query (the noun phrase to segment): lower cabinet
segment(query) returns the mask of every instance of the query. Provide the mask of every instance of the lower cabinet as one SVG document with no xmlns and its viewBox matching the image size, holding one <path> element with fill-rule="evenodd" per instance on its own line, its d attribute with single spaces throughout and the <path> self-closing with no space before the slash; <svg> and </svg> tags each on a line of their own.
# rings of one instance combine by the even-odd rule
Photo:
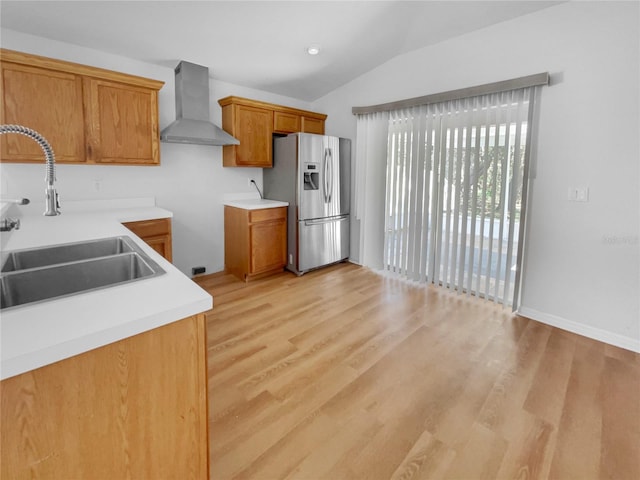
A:
<svg viewBox="0 0 640 480">
<path fill-rule="evenodd" d="M 172 243 L 171 218 L 163 218 L 144 221 L 140 221 L 123 223 L 123 225 L 143 240 L 162 256 L 170 262 L 172 262 Z"/>
<path fill-rule="evenodd" d="M 208 479 L 208 442 L 206 336 L 204 314 L 198 314 L 116 342 L 4 380 L 0 384 L 0 445 L 0 479 L 39 479 Z"/>
<path fill-rule="evenodd" d="M 229 206 L 225 206 L 225 271 L 230 273 L 245 281 L 269 275 L 283 270 L 286 264 L 287 234 L 287 207 L 282 207 L 252 210 L 248 210 Z"/>
</svg>

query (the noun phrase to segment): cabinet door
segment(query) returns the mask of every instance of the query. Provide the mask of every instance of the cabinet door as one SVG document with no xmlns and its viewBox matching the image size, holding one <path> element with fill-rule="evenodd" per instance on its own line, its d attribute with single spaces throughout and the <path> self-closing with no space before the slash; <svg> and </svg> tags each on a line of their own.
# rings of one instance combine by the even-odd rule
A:
<svg viewBox="0 0 640 480">
<path fill-rule="evenodd" d="M 324 121 L 318 119 L 302 116 L 302 132 L 307 133 L 319 134 L 324 135 L 325 130 L 324 127 Z"/>
<path fill-rule="evenodd" d="M 162 236 L 145 238 L 144 239 L 145 243 L 146 243 L 157 252 L 166 259 L 170 262 L 172 262 L 172 256 L 171 237 L 167 235 Z"/>
<path fill-rule="evenodd" d="M 159 147 L 157 91 L 141 87 L 136 87 L 115 82 L 92 78 L 85 78 L 85 84 L 89 137 L 88 158 L 97 163 L 120 164 L 159 164 Z"/>
<path fill-rule="evenodd" d="M 51 144 L 57 163 L 84 162 L 85 156 L 85 142 L 83 104 L 83 90 L 82 79 L 79 75 L 42 68 L 3 62 L 1 66 L 2 78 L 0 82 L 2 105 L 0 112 L 0 123 L 22 125 L 37 131 Z M 0 135 L 1 161 L 45 163 L 44 153 L 36 142 L 22 135 Z"/>
<path fill-rule="evenodd" d="M 167 260 L 172 263 L 172 240 L 171 219 L 166 218 L 164 219 L 156 219 L 144 221 L 138 221 L 123 223 L 123 225 L 144 241 Z"/>
<path fill-rule="evenodd" d="M 256 274 L 267 271 L 282 268 L 286 263 L 286 218 L 273 221 L 251 224 L 250 229 L 251 260 L 250 271 L 251 274 Z"/>
<path fill-rule="evenodd" d="M 240 141 L 240 145 L 228 147 L 224 147 L 224 161 L 226 166 L 239 166 L 272 167 L 272 144 L 273 122 L 273 111 L 241 105 L 235 105 L 234 131 L 231 133 Z M 233 158 L 228 158 L 228 152 L 234 152 L 230 154 Z"/>
<path fill-rule="evenodd" d="M 274 131 L 277 133 L 293 133 L 301 131 L 301 116 L 289 113 L 279 112 L 275 111 L 274 114 Z"/>
</svg>

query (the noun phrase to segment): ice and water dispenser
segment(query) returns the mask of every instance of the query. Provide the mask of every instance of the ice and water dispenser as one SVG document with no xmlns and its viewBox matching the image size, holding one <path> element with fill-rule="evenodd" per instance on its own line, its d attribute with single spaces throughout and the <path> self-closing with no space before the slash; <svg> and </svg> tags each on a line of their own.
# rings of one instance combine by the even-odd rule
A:
<svg viewBox="0 0 640 480">
<path fill-rule="evenodd" d="M 309 162 L 304 164 L 303 169 L 303 180 L 304 190 L 319 190 L 319 163 L 313 163 Z"/>
</svg>

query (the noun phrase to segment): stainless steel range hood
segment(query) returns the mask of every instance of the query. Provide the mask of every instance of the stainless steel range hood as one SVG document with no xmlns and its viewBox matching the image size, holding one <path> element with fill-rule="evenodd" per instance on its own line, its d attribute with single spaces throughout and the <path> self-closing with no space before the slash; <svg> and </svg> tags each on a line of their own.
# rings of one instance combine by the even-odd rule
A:
<svg viewBox="0 0 640 480">
<path fill-rule="evenodd" d="M 239 141 L 210 121 L 209 110 L 209 83 L 208 68 L 181 60 L 175 70 L 175 87 L 176 115 L 177 119 L 163 130 L 160 135 L 161 142 L 184 143 L 221 146 L 226 145 L 238 145 Z"/>
</svg>

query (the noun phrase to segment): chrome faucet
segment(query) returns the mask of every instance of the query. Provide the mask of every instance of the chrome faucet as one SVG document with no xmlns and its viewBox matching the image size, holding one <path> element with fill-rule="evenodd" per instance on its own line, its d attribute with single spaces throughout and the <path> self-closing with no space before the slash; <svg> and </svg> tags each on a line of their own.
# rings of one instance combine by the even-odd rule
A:
<svg viewBox="0 0 640 480">
<path fill-rule="evenodd" d="M 20 125 L 6 125 L 4 124 L 0 126 L 0 134 L 15 133 L 24 135 L 37 142 L 44 152 L 46 163 L 46 177 L 45 204 L 46 206 L 44 216 L 55 216 L 61 214 L 58 195 L 54 186 L 55 178 L 55 156 L 52 148 L 46 139 L 40 134 L 34 130 Z"/>
</svg>

